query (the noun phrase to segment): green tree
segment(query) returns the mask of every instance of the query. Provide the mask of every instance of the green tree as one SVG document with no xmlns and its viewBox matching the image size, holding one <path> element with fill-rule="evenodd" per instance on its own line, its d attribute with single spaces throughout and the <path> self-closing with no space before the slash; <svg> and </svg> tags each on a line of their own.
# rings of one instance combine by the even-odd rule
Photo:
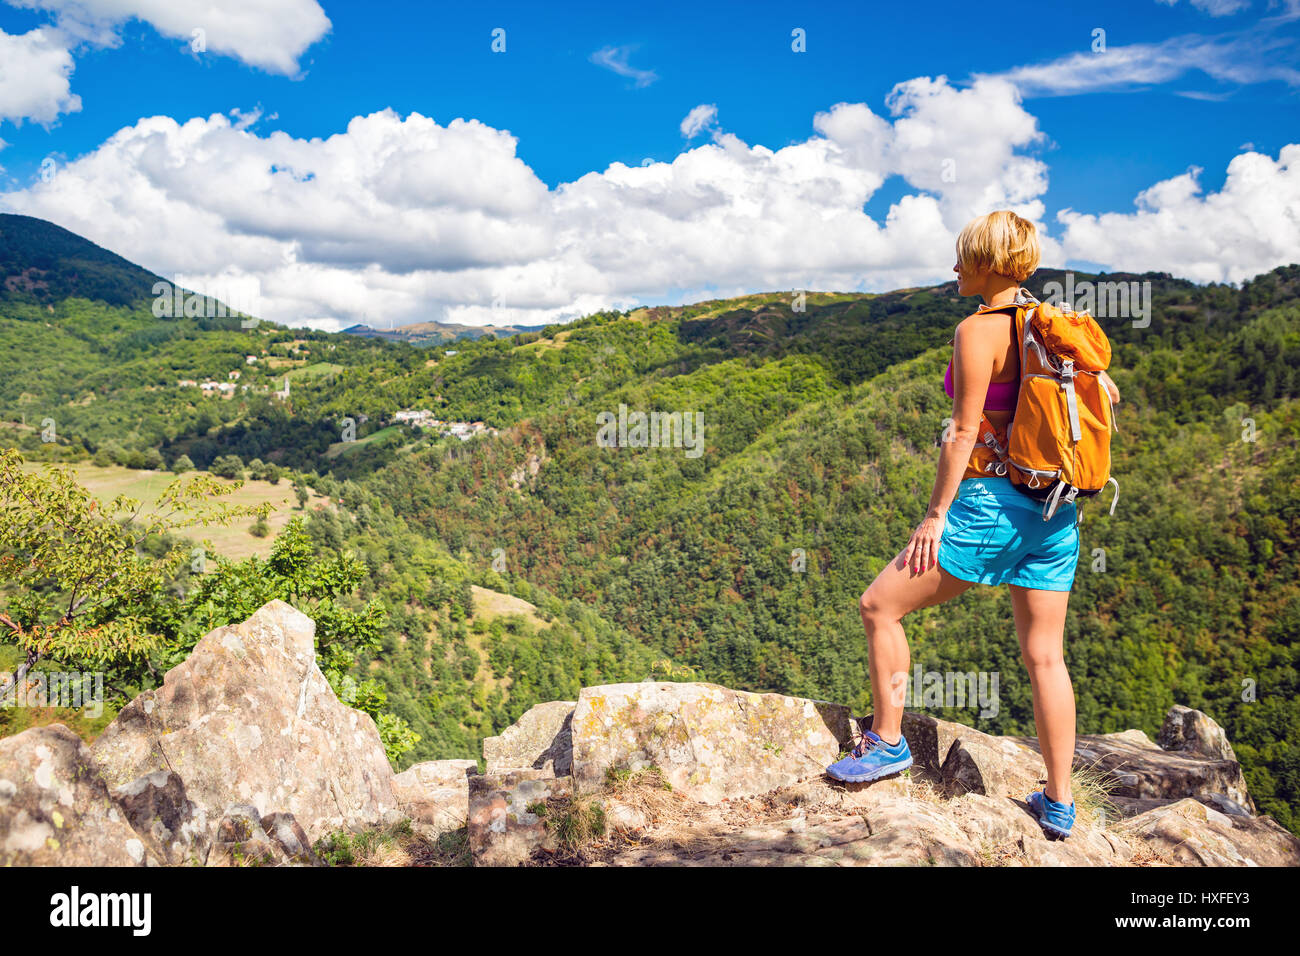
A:
<svg viewBox="0 0 1300 956">
<path fill-rule="evenodd" d="M 238 479 L 243 477 L 243 463 L 238 455 L 230 454 L 218 456 L 214 459 L 209 469 L 213 475 L 218 477 Z"/>
<path fill-rule="evenodd" d="M 22 662 L 12 678 L 0 685 L 2 700 L 38 661 L 48 661 L 79 670 L 101 670 L 121 665 L 144 666 L 144 657 L 167 637 L 154 610 L 170 598 L 170 586 L 190 554 L 180 541 L 155 553 L 146 547 L 178 528 L 198 523 L 225 523 L 242 514 L 265 513 L 265 508 L 236 507 L 211 500 L 234 490 L 202 475 L 172 481 L 149 511 L 138 501 L 121 495 L 105 506 L 78 484 L 70 468 L 47 465 L 39 472 L 26 471 L 16 450 L 0 452 L 0 588 L 8 607 L 0 616 L 0 641 L 15 644 L 24 652 Z"/>
</svg>

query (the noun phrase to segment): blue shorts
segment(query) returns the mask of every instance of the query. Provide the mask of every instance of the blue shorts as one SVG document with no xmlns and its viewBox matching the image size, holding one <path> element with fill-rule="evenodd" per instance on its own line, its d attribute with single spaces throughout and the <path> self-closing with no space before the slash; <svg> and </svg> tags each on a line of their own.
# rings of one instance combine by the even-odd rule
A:
<svg viewBox="0 0 1300 956">
<path fill-rule="evenodd" d="M 1043 503 L 1020 492 L 1004 477 L 963 479 L 947 514 L 937 556 L 939 566 L 953 576 L 971 582 L 992 585 L 1007 583 L 1038 590 L 1070 591 L 1075 576 L 1080 544 L 1075 503 L 1060 507 L 1049 522 L 1042 519 Z"/>
</svg>

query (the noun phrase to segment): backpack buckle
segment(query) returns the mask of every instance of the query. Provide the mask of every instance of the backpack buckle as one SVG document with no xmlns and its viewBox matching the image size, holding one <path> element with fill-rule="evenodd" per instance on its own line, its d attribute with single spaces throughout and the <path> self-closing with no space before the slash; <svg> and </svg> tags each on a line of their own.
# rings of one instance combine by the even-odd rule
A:
<svg viewBox="0 0 1300 956">
<path fill-rule="evenodd" d="M 1080 489 L 1063 481 L 1058 481 L 1053 491 L 1046 501 L 1043 512 L 1043 521 L 1050 521 L 1062 504 L 1072 504 Z M 1069 489 L 1068 493 L 1064 493 L 1067 486 Z"/>
</svg>

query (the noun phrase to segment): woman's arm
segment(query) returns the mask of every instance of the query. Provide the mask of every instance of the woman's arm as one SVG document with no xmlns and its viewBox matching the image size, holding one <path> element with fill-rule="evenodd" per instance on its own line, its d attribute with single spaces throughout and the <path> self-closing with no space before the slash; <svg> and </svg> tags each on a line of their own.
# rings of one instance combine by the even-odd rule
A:
<svg viewBox="0 0 1300 956">
<path fill-rule="evenodd" d="M 988 327 L 992 323 L 1000 331 L 1005 329 L 1003 321 L 990 322 L 988 318 L 972 316 L 958 325 L 954 341 L 953 378 L 954 396 L 951 428 L 945 430 L 935 483 L 926 516 L 914 533 L 904 554 L 904 563 L 910 563 L 914 572 L 924 571 L 934 566 L 947 511 L 954 497 L 977 438 L 994 362 L 997 340 Z"/>
<path fill-rule="evenodd" d="M 1120 394 L 1116 385 L 1106 372 L 1103 371 L 1098 374 L 1101 382 L 1109 394 L 1112 403 L 1119 403 L 1120 399 Z"/>
</svg>

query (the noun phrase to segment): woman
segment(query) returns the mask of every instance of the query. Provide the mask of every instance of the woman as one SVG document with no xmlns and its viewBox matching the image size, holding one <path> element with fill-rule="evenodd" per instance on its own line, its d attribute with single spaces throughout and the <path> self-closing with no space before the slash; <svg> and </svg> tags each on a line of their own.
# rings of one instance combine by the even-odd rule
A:
<svg viewBox="0 0 1300 956">
<path fill-rule="evenodd" d="M 880 572 L 858 603 L 869 644 L 871 684 L 876 688 L 872 727 L 849 755 L 827 768 L 831 777 L 851 783 L 877 779 L 912 766 L 911 752 L 901 733 L 904 691 L 910 672 L 910 652 L 900 620 L 912 611 L 952 599 L 974 584 L 1009 584 L 1020 647 L 1031 680 L 1036 725 L 1047 774 L 1046 788 L 1027 797 L 1031 811 L 1048 834 L 1067 837 L 1074 819 L 1070 772 L 1075 740 L 1075 701 L 1063 657 L 1064 622 L 1079 551 L 1076 507 L 1072 502 L 1044 522 L 1040 503 L 1014 488 L 1007 477 L 966 477 L 982 414 L 1002 434 L 1014 411 L 1020 378 L 1014 304 L 1021 300 L 1021 285 L 1036 270 L 1041 254 L 1034 224 L 1008 211 L 997 211 L 971 221 L 957 240 L 958 294 L 981 297 L 983 306 L 958 324 L 945 388 L 954 399 L 951 428 L 942 445 L 937 474 L 927 513 L 902 552 Z M 1113 382 L 1102 375 L 1113 402 L 1120 399 Z"/>
</svg>

